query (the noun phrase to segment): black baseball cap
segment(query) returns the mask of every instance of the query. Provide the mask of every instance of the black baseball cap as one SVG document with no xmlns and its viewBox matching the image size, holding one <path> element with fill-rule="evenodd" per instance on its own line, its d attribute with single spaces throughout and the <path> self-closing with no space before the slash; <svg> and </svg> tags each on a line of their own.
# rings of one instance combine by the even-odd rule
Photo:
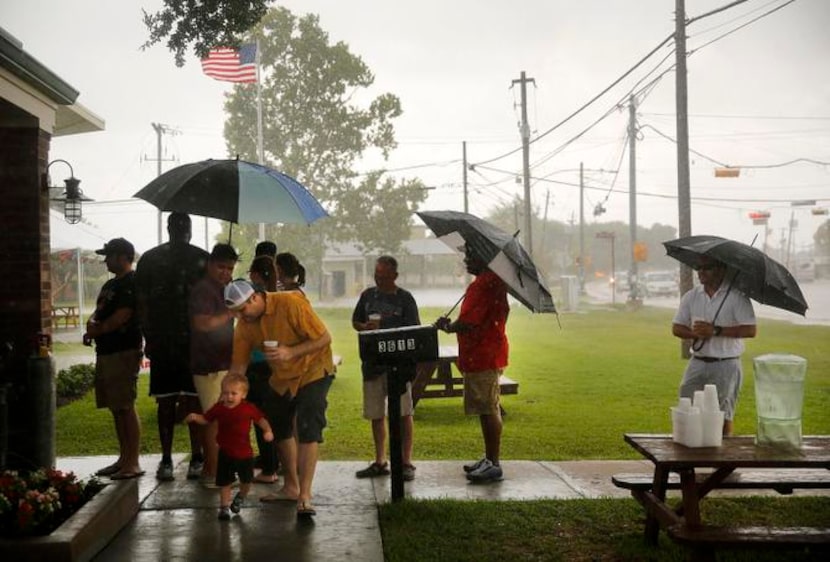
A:
<svg viewBox="0 0 830 562">
<path fill-rule="evenodd" d="M 134 247 L 130 242 L 123 238 L 115 238 L 104 244 L 104 247 L 95 251 L 96 254 L 105 256 L 112 255 L 124 255 L 131 261 L 135 258 L 135 251 Z"/>
</svg>

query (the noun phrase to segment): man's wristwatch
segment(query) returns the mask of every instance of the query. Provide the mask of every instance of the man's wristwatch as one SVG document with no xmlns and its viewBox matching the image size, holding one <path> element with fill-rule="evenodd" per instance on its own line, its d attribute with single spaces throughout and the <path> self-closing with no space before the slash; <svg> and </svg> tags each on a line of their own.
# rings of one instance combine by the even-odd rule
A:
<svg viewBox="0 0 830 562">
<path fill-rule="evenodd" d="M 722 332 L 723 328 L 720 326 L 714 326 L 713 332 L 714 336 L 720 336 Z"/>
</svg>

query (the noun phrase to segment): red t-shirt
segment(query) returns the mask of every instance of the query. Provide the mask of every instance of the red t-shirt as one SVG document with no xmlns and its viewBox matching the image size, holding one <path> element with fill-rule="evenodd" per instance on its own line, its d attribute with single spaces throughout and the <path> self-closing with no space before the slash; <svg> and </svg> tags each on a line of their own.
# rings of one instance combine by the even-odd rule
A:
<svg viewBox="0 0 830 562">
<path fill-rule="evenodd" d="M 468 288 L 462 304 L 458 321 L 473 326 L 469 331 L 457 333 L 459 352 L 458 367 L 463 373 L 476 372 L 504 368 L 508 362 L 508 342 L 505 332 L 506 322 L 509 310 L 506 287 L 503 281 L 492 271 L 488 270 L 477 276 Z"/>
<path fill-rule="evenodd" d="M 233 408 L 226 407 L 223 403 L 219 402 L 209 409 L 205 414 L 205 418 L 209 421 L 218 421 L 217 443 L 222 451 L 234 459 L 244 459 L 253 457 L 253 452 L 250 441 L 250 435 L 251 423 L 259 421 L 264 415 L 255 405 L 243 400 L 239 405 Z"/>
</svg>

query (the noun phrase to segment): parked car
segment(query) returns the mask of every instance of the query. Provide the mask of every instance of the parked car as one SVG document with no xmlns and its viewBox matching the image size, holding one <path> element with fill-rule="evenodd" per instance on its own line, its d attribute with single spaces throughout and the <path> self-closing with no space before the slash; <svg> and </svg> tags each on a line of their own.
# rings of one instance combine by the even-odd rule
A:
<svg viewBox="0 0 830 562">
<path fill-rule="evenodd" d="M 628 290 L 629 288 L 628 272 L 623 270 L 614 272 L 613 276 L 609 279 L 609 283 L 614 291 L 618 292 L 623 292 Z"/>
<path fill-rule="evenodd" d="M 679 296 L 679 286 L 676 272 L 672 271 L 655 271 L 651 272 L 646 272 L 643 276 L 646 294 L 647 297 L 670 296 Z"/>
</svg>

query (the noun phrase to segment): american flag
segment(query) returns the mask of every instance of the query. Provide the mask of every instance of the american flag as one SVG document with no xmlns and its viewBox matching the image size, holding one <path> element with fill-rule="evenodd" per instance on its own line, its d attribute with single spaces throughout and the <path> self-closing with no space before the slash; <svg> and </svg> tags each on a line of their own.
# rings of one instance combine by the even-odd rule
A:
<svg viewBox="0 0 830 562">
<path fill-rule="evenodd" d="M 203 72 L 207 75 L 217 80 L 239 83 L 255 83 L 257 79 L 256 72 L 256 44 L 247 44 L 241 46 L 238 50 L 233 48 L 219 48 L 209 51 L 208 56 L 201 61 Z"/>
</svg>

